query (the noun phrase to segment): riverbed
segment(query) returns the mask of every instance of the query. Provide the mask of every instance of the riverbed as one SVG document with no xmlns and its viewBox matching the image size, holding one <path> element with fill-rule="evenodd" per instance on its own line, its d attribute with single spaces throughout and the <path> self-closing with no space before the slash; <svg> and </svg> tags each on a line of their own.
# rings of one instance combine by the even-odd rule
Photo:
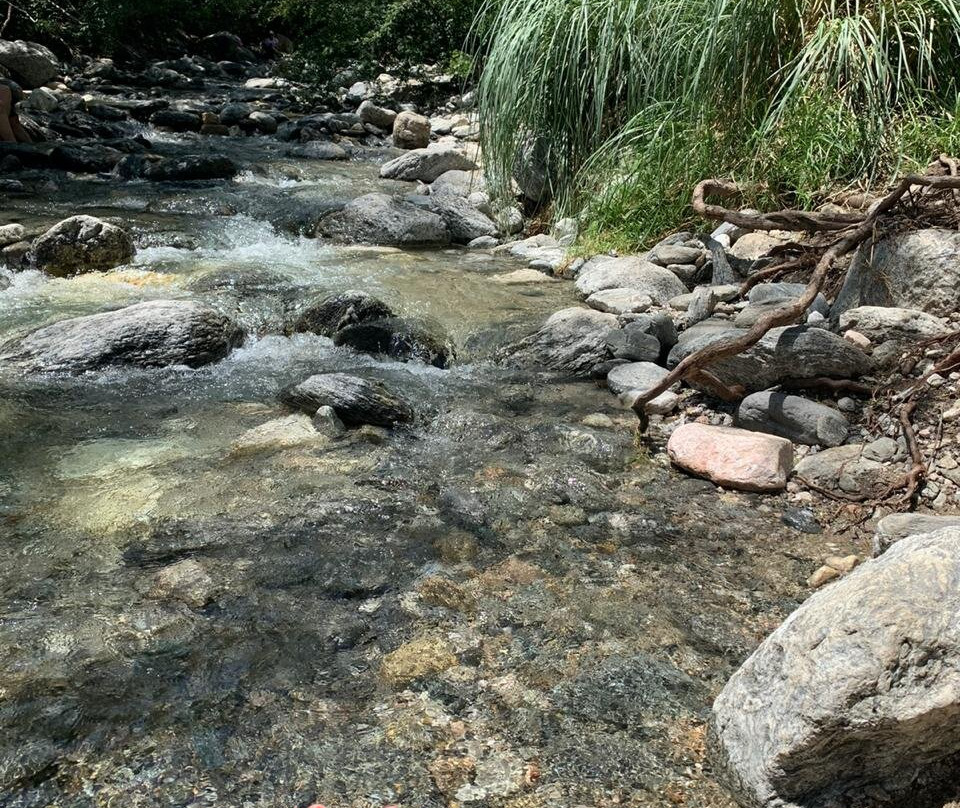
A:
<svg viewBox="0 0 960 808">
<path fill-rule="evenodd" d="M 494 279 L 523 265 L 485 251 L 339 247 L 311 238 L 311 224 L 322 213 L 370 190 L 403 191 L 405 185 L 379 180 L 376 151 L 342 164 L 302 159 L 269 137 L 223 138 L 212 143 L 147 132 L 170 152 L 215 148 L 244 166 L 236 180 L 176 185 L 61 176 L 0 204 L 0 222 L 17 221 L 36 231 L 79 212 L 119 221 L 133 232 L 139 251 L 130 266 L 66 279 L 19 271 L 0 295 L 0 342 L 48 322 L 152 299 L 191 298 L 218 308 L 244 326 L 246 342 L 222 361 L 202 368 L 118 369 L 80 375 L 28 375 L 0 367 L 0 806 L 264 806 L 349 808 L 730 806 L 704 760 L 704 724 L 712 699 L 737 665 L 808 593 L 803 583 L 822 556 L 845 549 L 782 523 L 786 500 L 725 492 L 671 470 L 659 447 L 636 438 L 634 417 L 594 384 L 494 362 L 498 348 L 536 329 L 549 313 L 577 302 L 569 282 L 510 286 Z M 449 370 L 367 356 L 288 326 L 310 299 L 348 288 L 370 292 L 400 313 L 437 321 L 455 346 L 457 360 Z M 333 437 L 311 431 L 277 399 L 284 387 L 331 370 L 383 381 L 415 404 L 415 423 L 393 431 L 364 428 Z M 157 584 L 173 567 L 193 578 L 180 587 Z"/>
</svg>

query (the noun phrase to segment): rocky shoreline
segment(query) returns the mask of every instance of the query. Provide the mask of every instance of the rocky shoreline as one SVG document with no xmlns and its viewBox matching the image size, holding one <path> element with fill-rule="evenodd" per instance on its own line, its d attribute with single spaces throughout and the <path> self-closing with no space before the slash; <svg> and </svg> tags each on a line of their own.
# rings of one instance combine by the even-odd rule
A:
<svg viewBox="0 0 960 808">
<path fill-rule="evenodd" d="M 470 805 L 509 808 L 634 805 L 730 806 L 721 784 L 746 806 L 943 804 L 953 797 L 960 741 L 954 730 L 960 457 L 955 428 L 958 372 L 933 373 L 960 321 L 960 236 L 942 227 L 891 235 L 855 256 L 845 286 L 811 305 L 802 324 L 773 330 L 751 349 L 710 369 L 742 398 L 725 403 L 693 385 L 669 390 L 650 402 L 648 435 L 635 447 L 632 403 L 693 350 L 741 331 L 804 289 L 789 277 L 741 292 L 741 285 L 804 240 L 801 233 L 749 233 L 726 225 L 708 233 L 675 233 L 641 255 L 571 256 L 578 223 L 557 221 L 550 233 L 528 235 L 522 209 L 543 190 L 522 182 L 514 204 L 499 208 L 484 187 L 471 99 L 438 73 L 350 82 L 321 110 L 293 83 L 269 76 L 230 35 L 214 35 L 193 54 L 132 70 L 85 58 L 66 71 L 39 45 L 0 42 L 0 63 L 29 89 L 23 115 L 36 144 L 0 144 L 0 189 L 28 205 L 82 181 L 108 186 L 207 189 L 259 171 L 217 144 L 255 142 L 299 163 L 362 164 L 364 180 L 396 184 L 291 206 L 281 226 L 329 249 L 373 249 L 377 259 L 424 249 L 497 264 L 485 288 L 569 303 L 542 320 L 502 326 L 475 358 L 489 376 L 472 377 L 471 339 L 456 341 L 447 326 L 363 288 L 287 292 L 276 328 L 250 327 L 248 300 L 274 297 L 285 282 L 267 267 L 192 277 L 183 292 L 15 326 L 0 345 L 4 382 L 53 435 L 46 403 L 61 385 L 87 408 L 123 410 L 127 385 L 177 389 L 183 367 L 213 385 L 272 339 L 334 351 L 335 362 L 271 356 L 277 379 L 253 379 L 229 415 L 230 444 L 190 395 L 174 404 L 215 447 L 198 470 L 167 435 L 144 464 L 186 463 L 180 483 L 149 478 L 150 491 L 173 497 L 168 511 L 121 514 L 122 528 L 81 528 L 79 516 L 55 526 L 80 547 L 117 542 L 96 565 L 49 571 L 10 588 L 16 614 L 45 599 L 49 579 L 82 603 L 98 585 L 120 592 L 96 630 L 80 608 L 63 608 L 81 653 L 31 649 L 30 620 L 14 621 L 3 663 L 11 681 L 0 715 L 12 734 L 0 767 L 0 785 L 9 806 L 86 805 L 120 797 L 135 804 L 205 805 L 225 797 L 237 805 Z M 119 216 L 79 214 L 51 223 L 18 210 L 0 221 L 0 285 L 10 291 L 30 272 L 66 285 L 126 267 L 152 245 Z M 881 496 L 912 462 L 899 423 L 863 390 L 915 383 L 931 387 L 914 420 L 920 451 L 932 460 L 916 514 L 896 514 Z M 90 472 L 70 472 L 96 498 L 123 495 L 127 452 L 104 489 Z M 27 498 L 9 510 L 27 547 L 51 527 L 33 524 Z M 151 718 L 116 742 L 102 740 L 139 709 Z M 11 429 L 12 458 L 39 476 L 31 451 Z M 131 659 L 159 683 L 156 699 L 128 672 Z M 114 709 L 101 703 L 100 676 L 125 697 Z M 119 401 L 104 389 L 88 400 L 98 375 L 118 380 Z M 66 452 L 82 451 L 110 429 L 101 423 Z M 811 392 L 796 385 L 813 378 L 853 383 Z M 428 117 L 408 100 L 420 96 L 445 99 Z M 236 666 L 227 672 L 206 658 L 208 642 Z M 202 502 L 202 479 L 232 504 Z M 264 663 L 285 647 L 290 671 Z M 259 504 L 261 479 L 281 494 Z M 143 438 L 145 424 L 134 419 L 124 434 Z M 84 695 L 76 714 L 63 685 Z M 165 418 L 161 399 L 151 399 L 150 418 Z M 30 705 L 54 704 L 52 719 Z"/>
</svg>

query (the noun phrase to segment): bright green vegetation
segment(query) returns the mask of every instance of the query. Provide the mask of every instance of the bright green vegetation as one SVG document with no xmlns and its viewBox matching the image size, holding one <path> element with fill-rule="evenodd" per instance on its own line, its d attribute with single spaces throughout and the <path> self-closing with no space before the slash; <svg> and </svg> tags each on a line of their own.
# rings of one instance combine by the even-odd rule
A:
<svg viewBox="0 0 960 808">
<path fill-rule="evenodd" d="M 960 145 L 958 86 L 960 79 L 960 4 L 952 0 L 520 0 L 505 4 L 492 0 L 486 6 L 490 35 L 480 42 L 485 61 L 478 89 L 486 163 L 497 188 L 505 189 L 519 147 L 533 139 L 547 144 L 557 213 L 581 213 L 589 246 L 633 247 L 688 220 L 691 187 L 707 176 L 731 177 L 751 186 L 755 203 L 812 205 L 837 187 L 880 184 L 898 172 L 921 167 L 940 151 L 957 152 Z"/>
</svg>

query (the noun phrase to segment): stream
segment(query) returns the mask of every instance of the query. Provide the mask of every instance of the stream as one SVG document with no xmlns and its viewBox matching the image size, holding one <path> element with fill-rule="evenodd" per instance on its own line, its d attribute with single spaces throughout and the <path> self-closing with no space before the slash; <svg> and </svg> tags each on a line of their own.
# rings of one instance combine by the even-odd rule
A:
<svg viewBox="0 0 960 808">
<path fill-rule="evenodd" d="M 151 299 L 194 298 L 226 312 L 246 329 L 247 341 L 222 361 L 202 368 L 118 369 L 67 377 L 0 370 L 0 803 L 11 808 L 122 806 L 345 808 L 731 806 L 704 761 L 704 723 L 712 699 L 737 665 L 807 594 L 802 584 L 828 540 L 792 531 L 779 520 L 787 501 L 726 492 L 673 471 L 656 449 L 635 442 L 635 418 L 595 385 L 491 361 L 496 350 L 577 300 L 570 282 L 507 286 L 491 278 L 523 266 L 513 259 L 460 248 L 428 251 L 333 246 L 303 235 L 320 214 L 359 194 L 409 187 L 379 179 L 375 151 L 341 164 L 308 160 L 268 137 L 192 139 L 148 131 L 147 137 L 167 153 L 214 148 L 245 166 L 236 180 L 181 185 L 58 176 L 42 194 L 10 194 L 0 206 L 0 224 L 17 220 L 36 232 L 78 212 L 123 221 L 139 245 L 132 265 L 61 280 L 27 269 L 0 293 L 0 343 L 45 323 Z M 308 299 L 348 288 L 371 292 L 400 313 L 437 320 L 456 346 L 457 361 L 450 370 L 374 358 L 286 328 Z M 333 438 L 305 429 L 277 399 L 282 388 L 331 370 L 382 380 L 415 404 L 417 421 L 394 432 L 363 427 Z M 158 586 L 158 576 L 175 565 L 195 577 L 180 587 Z"/>
</svg>

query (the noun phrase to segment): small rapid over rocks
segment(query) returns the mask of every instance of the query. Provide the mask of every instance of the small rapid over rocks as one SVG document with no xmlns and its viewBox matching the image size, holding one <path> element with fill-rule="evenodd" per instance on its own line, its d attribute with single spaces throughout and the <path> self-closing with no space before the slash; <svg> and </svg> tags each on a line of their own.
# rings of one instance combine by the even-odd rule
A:
<svg viewBox="0 0 960 808">
<path fill-rule="evenodd" d="M 202 92 L 256 98 L 276 92 L 222 79 L 206 88 L 172 87 L 152 98 L 128 99 L 117 139 L 6 150 L 21 166 L 8 176 L 0 226 L 12 223 L 0 290 L 0 594 L 0 804 L 7 806 L 256 806 L 550 808 L 669 805 L 732 806 L 704 762 L 708 707 L 736 666 L 805 595 L 804 582 L 823 543 L 780 522 L 786 501 L 728 492 L 684 476 L 634 442 L 635 417 L 584 377 L 605 359 L 613 315 L 578 308 L 574 284 L 527 267 L 530 260 L 489 248 L 511 231 L 471 185 L 468 160 L 411 154 L 399 168 L 438 183 L 454 190 L 433 194 L 381 168 L 401 156 L 378 129 L 394 119 L 378 106 L 352 118 L 292 116 L 273 134 L 248 127 L 249 109 L 221 107 L 220 123 L 202 122 Z M 650 318 L 615 349 L 634 359 L 649 352 Z M 62 271 L 44 271 L 43 239 L 53 228 Z M 423 123 L 403 112 L 404 136 L 420 147 Z M 84 113 L 106 122 L 117 106 L 93 99 Z M 87 237 L 56 241 L 72 216 Z M 511 344 L 534 362 L 500 361 Z M 389 243 L 368 244 L 376 227 L 388 229 Z M 562 348 L 575 324 L 584 345 Z M 309 139 L 321 124 L 339 137 Z"/>
</svg>

